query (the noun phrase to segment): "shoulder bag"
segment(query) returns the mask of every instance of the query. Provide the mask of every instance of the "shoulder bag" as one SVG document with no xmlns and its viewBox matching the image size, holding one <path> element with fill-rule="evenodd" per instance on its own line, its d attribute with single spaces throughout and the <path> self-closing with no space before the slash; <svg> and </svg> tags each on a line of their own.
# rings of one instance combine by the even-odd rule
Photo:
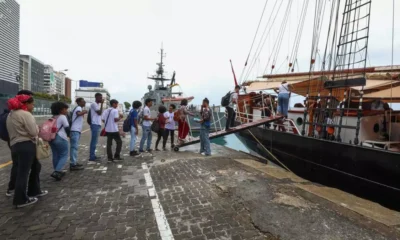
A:
<svg viewBox="0 0 400 240">
<path fill-rule="evenodd" d="M 36 142 L 36 158 L 39 160 L 45 159 L 50 157 L 50 149 L 49 145 L 40 138 L 38 138 Z"/>
</svg>

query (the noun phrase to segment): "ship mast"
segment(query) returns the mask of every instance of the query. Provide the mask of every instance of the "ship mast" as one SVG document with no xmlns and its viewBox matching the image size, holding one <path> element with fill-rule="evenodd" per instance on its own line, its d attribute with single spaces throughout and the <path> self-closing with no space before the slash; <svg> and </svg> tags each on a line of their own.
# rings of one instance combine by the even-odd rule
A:
<svg viewBox="0 0 400 240">
<path fill-rule="evenodd" d="M 158 66 L 158 69 L 156 70 L 156 74 L 147 78 L 156 81 L 155 86 L 155 90 L 159 89 L 163 89 L 165 88 L 164 83 L 164 81 L 170 81 L 170 79 L 168 79 L 164 78 L 164 68 L 163 59 L 165 56 L 163 48 L 163 46 L 161 46 L 160 57 L 160 62 L 155 64 L 159 65 Z M 161 81 L 161 85 L 160 83 Z"/>
</svg>

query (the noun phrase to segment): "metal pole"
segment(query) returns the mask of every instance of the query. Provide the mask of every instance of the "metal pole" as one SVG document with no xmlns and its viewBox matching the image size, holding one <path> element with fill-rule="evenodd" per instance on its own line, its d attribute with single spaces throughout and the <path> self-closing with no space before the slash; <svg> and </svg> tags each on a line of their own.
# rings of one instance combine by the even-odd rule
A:
<svg viewBox="0 0 400 240">
<path fill-rule="evenodd" d="M 220 130 L 224 130 L 222 129 L 221 120 L 219 114 L 217 114 L 218 118 L 218 122 L 220 126 Z"/>
<path fill-rule="evenodd" d="M 213 111 L 210 112 L 212 112 L 212 116 L 215 130 L 215 132 L 217 132 L 217 128 L 216 123 L 214 116 Z"/>
</svg>

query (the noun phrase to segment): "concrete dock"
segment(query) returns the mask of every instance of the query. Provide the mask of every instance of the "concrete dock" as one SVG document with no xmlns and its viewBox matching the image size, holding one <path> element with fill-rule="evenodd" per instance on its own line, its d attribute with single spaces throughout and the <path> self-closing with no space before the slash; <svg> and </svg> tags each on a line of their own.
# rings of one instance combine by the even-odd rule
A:
<svg viewBox="0 0 400 240">
<path fill-rule="evenodd" d="M 13 208 L 11 198 L 5 196 L 11 166 L 9 149 L 4 141 L 0 142 L 0 239 L 178 239 L 302 239 L 306 240 L 357 239 L 400 239 L 400 213 L 335 189 L 325 187 L 302 179 L 280 168 L 258 162 L 256 158 L 234 150 L 212 144 L 212 157 L 206 157 L 198 154 L 199 145 L 188 146 L 178 152 L 168 151 L 145 153 L 137 157 L 128 156 L 129 135 L 125 138 L 123 147 L 124 161 L 117 163 L 107 163 L 105 153 L 105 138 L 100 138 L 97 154 L 104 157 L 101 163 L 88 163 L 90 132 L 88 126 L 84 126 L 79 153 L 80 162 L 85 165 L 85 170 L 69 172 L 62 181 L 56 182 L 49 176 L 53 172 L 51 158 L 41 161 L 42 166 L 41 177 L 42 189 L 50 191 L 48 195 L 42 198 L 34 205 L 21 209 Z"/>
</svg>

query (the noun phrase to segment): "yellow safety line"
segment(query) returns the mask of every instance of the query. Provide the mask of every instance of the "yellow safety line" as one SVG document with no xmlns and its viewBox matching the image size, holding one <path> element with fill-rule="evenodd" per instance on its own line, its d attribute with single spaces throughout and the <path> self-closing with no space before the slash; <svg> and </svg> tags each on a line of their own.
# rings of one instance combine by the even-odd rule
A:
<svg viewBox="0 0 400 240">
<path fill-rule="evenodd" d="M 0 165 L 0 169 L 5 167 L 13 163 L 11 162 L 13 161 L 8 161 L 8 162 L 1 164 Z M 80 133 L 84 133 L 90 130 L 91 129 L 87 129 L 83 131 Z"/>
<path fill-rule="evenodd" d="M 13 161 L 9 161 L 3 164 L 0 164 L 0 169 L 5 167 L 13 163 L 11 162 Z"/>
</svg>

